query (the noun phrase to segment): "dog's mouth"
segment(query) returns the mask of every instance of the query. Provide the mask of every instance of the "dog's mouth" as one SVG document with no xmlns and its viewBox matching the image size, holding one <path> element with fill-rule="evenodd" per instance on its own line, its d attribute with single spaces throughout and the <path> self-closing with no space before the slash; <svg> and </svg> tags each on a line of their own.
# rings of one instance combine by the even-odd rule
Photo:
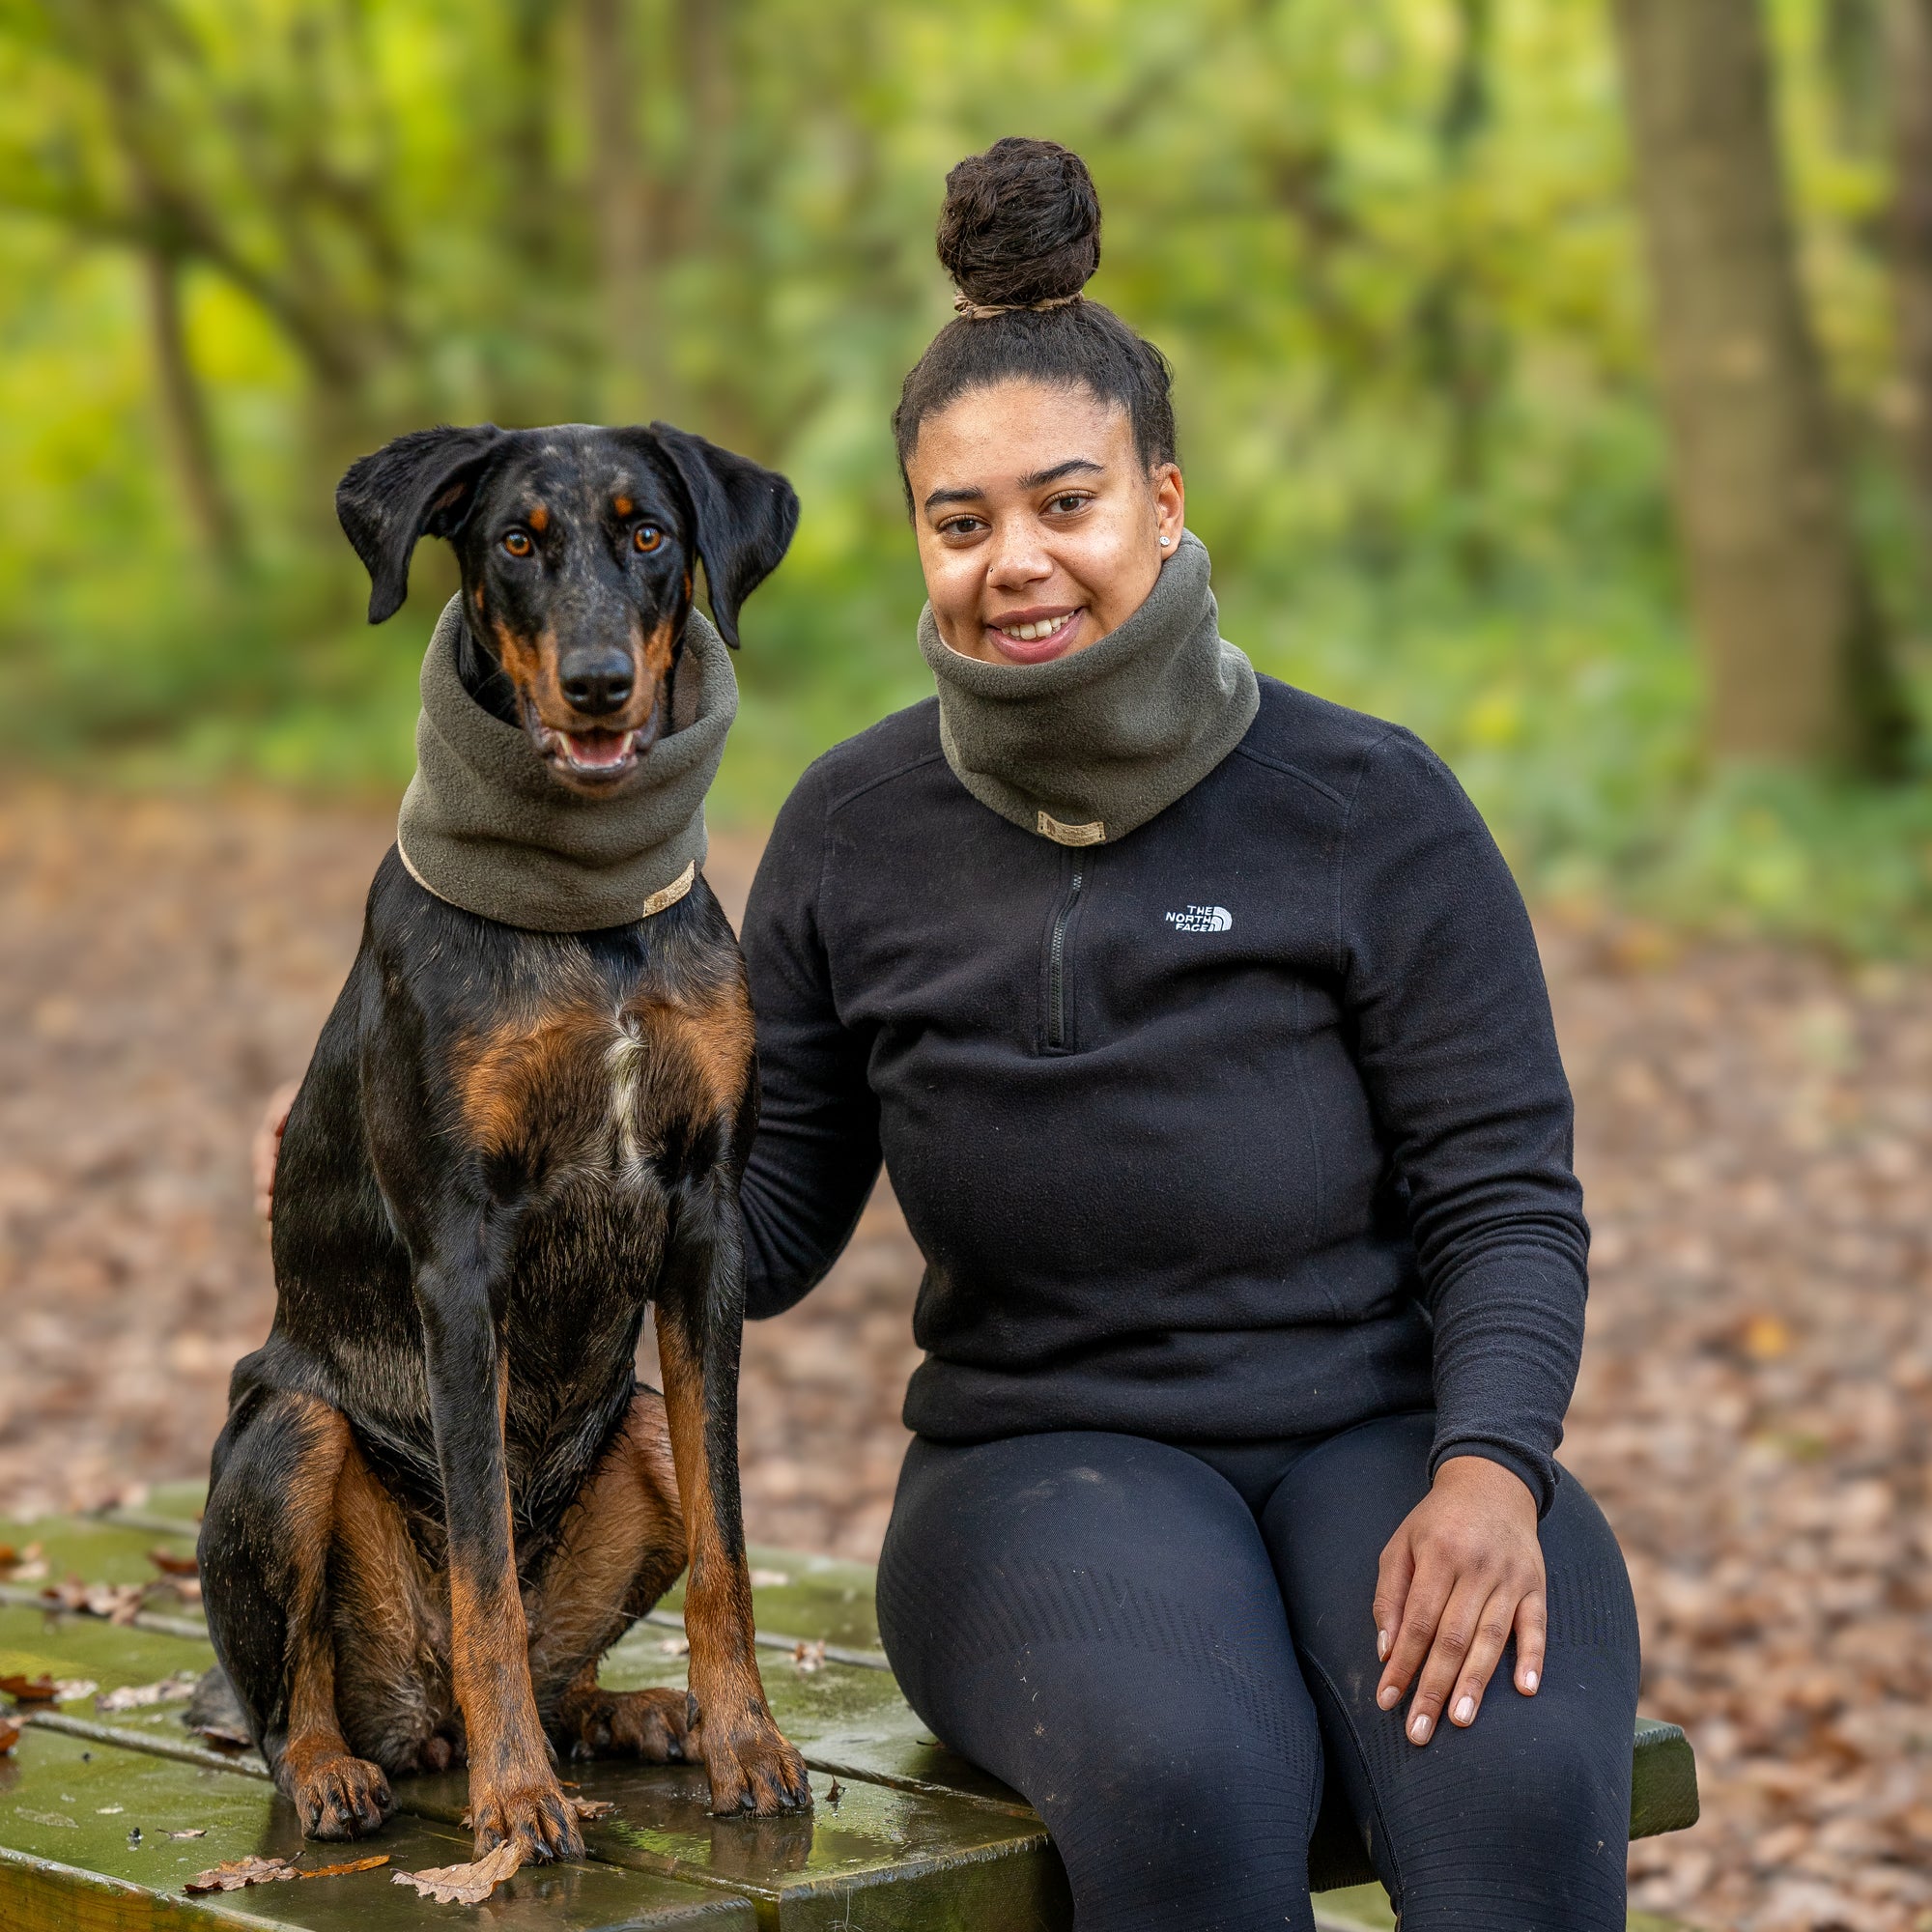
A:
<svg viewBox="0 0 1932 1932">
<path fill-rule="evenodd" d="M 529 732 L 539 753 L 558 774 L 576 782 L 600 787 L 611 785 L 635 772 L 658 734 L 656 710 L 642 726 L 622 729 L 558 727 L 532 718 Z"/>
</svg>

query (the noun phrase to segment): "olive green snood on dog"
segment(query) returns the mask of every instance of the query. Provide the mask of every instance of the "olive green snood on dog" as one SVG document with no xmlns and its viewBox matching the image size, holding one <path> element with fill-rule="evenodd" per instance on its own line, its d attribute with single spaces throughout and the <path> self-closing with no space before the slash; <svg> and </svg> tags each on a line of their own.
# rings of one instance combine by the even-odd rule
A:
<svg viewBox="0 0 1932 1932">
<path fill-rule="evenodd" d="M 397 843 L 404 867 L 432 894 L 469 912 L 514 926 L 552 932 L 590 931 L 624 924 L 663 910 L 687 894 L 707 852 L 703 806 L 737 708 L 737 688 L 727 650 L 712 624 L 696 609 L 689 614 L 670 697 L 670 726 L 644 754 L 635 775 L 612 796 L 578 795 L 558 781 L 525 731 L 491 715 L 462 687 L 456 650 L 465 617 L 455 598 L 440 614 L 424 660 L 416 741 L 418 765 L 401 806 Z"/>
<path fill-rule="evenodd" d="M 953 652 L 942 639 L 929 605 L 919 619 L 919 644 L 937 680 L 942 749 L 955 776 L 977 799 L 1023 829 L 1064 844 L 1084 845 L 1117 840 L 1164 810 L 1215 767 L 1244 736 L 1261 705 L 1257 677 L 1245 654 L 1220 638 L 1208 550 L 1189 531 L 1141 606 L 1115 630 L 1088 648 L 1037 666 L 993 665 Z"/>
</svg>

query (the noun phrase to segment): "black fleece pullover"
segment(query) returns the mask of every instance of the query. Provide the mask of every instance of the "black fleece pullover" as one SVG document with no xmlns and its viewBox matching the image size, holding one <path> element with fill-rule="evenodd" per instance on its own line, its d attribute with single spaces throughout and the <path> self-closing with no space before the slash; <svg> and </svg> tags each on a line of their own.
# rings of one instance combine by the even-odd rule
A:
<svg viewBox="0 0 1932 1932">
<path fill-rule="evenodd" d="M 1323 1434 L 1403 1410 L 1435 1407 L 1434 1460 L 1479 1453 L 1521 1474 L 1547 1509 L 1583 1331 L 1587 1234 L 1571 1162 L 1572 1111 L 1535 944 L 1516 885 L 1480 817 L 1446 768 L 1414 735 L 1264 677 L 1260 712 L 1239 745 L 1178 802 L 1118 842 L 1072 850 L 1018 828 L 970 796 L 944 759 L 935 699 L 897 713 L 816 761 L 782 810 L 752 890 L 745 932 L 764 1094 L 761 1122 L 744 1181 L 750 1313 L 768 1317 L 793 1304 L 823 1276 L 848 1237 L 883 1159 L 926 1265 L 913 1322 L 925 1358 L 906 1393 L 907 1427 L 944 1441 L 1085 1428 L 1208 1443 Z"/>
</svg>

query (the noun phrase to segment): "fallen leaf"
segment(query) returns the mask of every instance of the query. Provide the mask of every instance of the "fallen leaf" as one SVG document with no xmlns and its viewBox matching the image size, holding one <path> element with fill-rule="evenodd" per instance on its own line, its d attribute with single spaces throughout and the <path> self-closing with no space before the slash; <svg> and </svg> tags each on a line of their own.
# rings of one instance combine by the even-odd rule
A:
<svg viewBox="0 0 1932 1932">
<path fill-rule="evenodd" d="M 97 1711 L 103 1714 L 145 1708 L 168 1702 L 185 1700 L 192 1695 L 198 1681 L 194 1675 L 177 1674 L 149 1684 L 127 1686 L 99 1693 L 96 1699 Z"/>
<path fill-rule="evenodd" d="M 836 1810 L 845 1792 L 836 1776 L 831 1783 L 825 1795 L 826 1803 Z"/>
<path fill-rule="evenodd" d="M 345 1862 L 301 1871 L 297 1875 L 305 1880 L 335 1877 L 373 1869 L 389 1864 L 389 1855 L 382 1854 Z"/>
<path fill-rule="evenodd" d="M 97 1815 L 121 1815 L 125 1810 L 125 1806 L 118 1804 L 113 1804 L 108 1806 L 97 1807 Z"/>
<path fill-rule="evenodd" d="M 59 1691 L 54 1679 L 44 1674 L 32 1680 L 18 1674 L 0 1675 L 0 1690 L 21 1704 L 51 1704 L 58 1700 Z"/>
<path fill-rule="evenodd" d="M 419 1893 L 443 1903 L 478 1904 L 486 1900 L 496 1886 L 512 1876 L 523 1862 L 523 1846 L 515 1839 L 505 1841 L 482 1859 L 472 1862 L 414 1872 L 397 1871 L 391 1875 L 394 1884 L 413 1886 Z"/>
<path fill-rule="evenodd" d="M 167 1832 L 168 1838 L 176 1840 L 185 1840 L 197 1839 L 207 1835 L 207 1828 L 188 1828 Z"/>
<path fill-rule="evenodd" d="M 194 1555 L 183 1556 L 159 1548 L 149 1550 L 149 1560 L 167 1577 L 192 1577 L 198 1575 L 198 1560 Z"/>
<path fill-rule="evenodd" d="M 0 1719 L 0 1756 L 11 1754 L 21 1733 L 21 1725 L 8 1719 Z"/>
<path fill-rule="evenodd" d="M 99 1690 L 96 1680 L 76 1679 L 55 1679 L 54 1683 L 55 1702 L 67 1702 L 93 1695 Z"/>
<path fill-rule="evenodd" d="M 795 1666 L 803 1673 L 816 1672 L 824 1667 L 826 1648 L 824 1640 L 801 1640 L 795 1647 L 791 1655 Z"/>
<path fill-rule="evenodd" d="M 250 1857 L 239 1861 L 229 1861 L 195 1875 L 185 1883 L 184 1889 L 188 1894 L 230 1891 L 254 1885 L 291 1880 L 301 1876 L 291 1859 Z"/>
<path fill-rule="evenodd" d="M 254 1740 L 243 1731 L 212 1719 L 188 1727 L 212 1746 L 224 1750 L 239 1750 L 252 1747 Z"/>
</svg>

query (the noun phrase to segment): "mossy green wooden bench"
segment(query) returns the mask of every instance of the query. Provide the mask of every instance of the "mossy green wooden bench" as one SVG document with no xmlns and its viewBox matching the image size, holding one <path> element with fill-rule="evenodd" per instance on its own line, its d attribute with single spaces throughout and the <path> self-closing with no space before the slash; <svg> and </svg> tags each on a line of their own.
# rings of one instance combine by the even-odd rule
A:
<svg viewBox="0 0 1932 1932">
<path fill-rule="evenodd" d="M 483 1907 L 439 1906 L 391 1882 L 389 1873 L 466 1860 L 465 1780 L 459 1773 L 398 1781 L 399 1815 L 367 1850 L 390 1853 L 389 1869 L 194 1898 L 182 1893 L 186 1877 L 229 1859 L 296 1854 L 300 1833 L 255 1754 L 215 1751 L 183 1728 L 181 1703 L 100 1716 L 91 1695 L 39 1711 L 0 1771 L 0 1925 L 8 1932 L 148 1932 L 148 1928 L 279 1927 L 390 1932 L 475 1923 L 509 1932 L 618 1932 L 618 1928 L 697 1927 L 764 1932 L 985 1932 L 1069 1924 L 1065 1881 L 1038 1819 L 1017 1795 L 937 1745 L 901 1698 L 879 1652 L 870 1569 L 860 1565 L 761 1550 L 753 1557 L 766 1684 L 777 1718 L 812 1768 L 816 1809 L 809 1819 L 713 1820 L 698 1770 L 604 1763 L 576 1767 L 585 1796 L 611 1801 L 614 1812 L 585 1827 L 586 1862 L 520 1872 Z M 104 1690 L 204 1668 L 210 1656 L 195 1614 L 146 1613 L 131 1628 L 37 1608 L 34 1584 L 0 1589 L 0 1673 L 92 1679 Z M 162 1492 L 147 1511 L 0 1528 L 0 1540 L 41 1542 L 52 1576 L 113 1583 L 151 1579 L 150 1548 L 189 1551 L 197 1491 Z M 1632 1835 L 1676 1831 L 1696 1820 L 1695 1764 L 1681 1730 L 1638 1723 Z M 1312 1865 L 1323 1924 L 1387 1926 L 1392 1920 L 1351 1833 L 1330 1816 L 1319 1834 Z M 683 1681 L 675 1595 L 608 1658 L 604 1680 L 617 1689 Z M 312 1866 L 355 1854 L 317 1846 L 303 1861 Z M 805 1668 L 784 1653 L 809 1645 Z"/>
</svg>

